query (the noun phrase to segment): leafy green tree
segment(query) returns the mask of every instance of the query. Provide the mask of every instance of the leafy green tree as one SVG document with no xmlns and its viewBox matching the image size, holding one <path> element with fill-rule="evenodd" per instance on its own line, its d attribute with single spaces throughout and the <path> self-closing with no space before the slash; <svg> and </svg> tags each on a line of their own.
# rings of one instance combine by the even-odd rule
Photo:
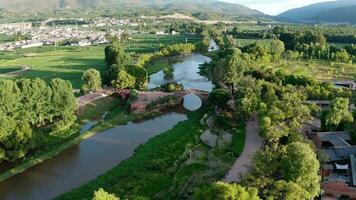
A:
<svg viewBox="0 0 356 200">
<path fill-rule="evenodd" d="M 52 94 L 52 89 L 47 85 L 45 81 L 38 79 L 25 79 L 18 82 L 19 89 L 21 90 L 20 101 L 21 106 L 19 110 L 19 115 L 21 116 L 21 120 L 29 123 L 33 126 L 39 126 L 43 125 L 48 118 L 48 114 L 50 110 L 51 105 L 50 105 Z"/>
<path fill-rule="evenodd" d="M 227 58 L 226 63 L 223 67 L 222 74 L 223 78 L 222 81 L 227 85 L 228 85 L 231 92 L 232 94 L 234 91 L 234 85 L 237 81 L 239 77 L 243 74 L 246 69 L 246 66 L 247 64 L 241 55 L 241 51 L 239 50 L 234 50 L 232 54 Z"/>
<path fill-rule="evenodd" d="M 283 42 L 279 40 L 272 40 L 269 47 L 269 51 L 272 56 L 272 59 L 273 57 L 274 61 L 278 61 L 281 57 L 282 55 L 285 51 L 285 46 Z"/>
<path fill-rule="evenodd" d="M 122 67 L 131 63 L 131 59 L 129 55 L 124 51 L 120 43 L 118 42 L 114 42 L 106 47 L 105 50 L 105 60 L 106 62 L 109 66 L 117 64 L 119 67 Z"/>
<path fill-rule="evenodd" d="M 117 79 L 112 82 L 112 84 L 115 88 L 122 89 L 133 89 L 135 88 L 135 84 L 136 82 L 135 77 L 132 76 L 125 71 L 127 70 L 123 70 L 123 69 L 118 72 Z"/>
<path fill-rule="evenodd" d="M 18 110 L 20 105 L 19 101 L 20 97 L 20 91 L 15 81 L 10 80 L 0 79 L 0 113 L 4 113 L 7 116 L 11 116 L 13 117 L 18 115 L 17 110 Z"/>
<path fill-rule="evenodd" d="M 71 121 L 75 119 L 75 113 L 77 106 L 77 102 L 72 90 L 72 86 L 70 82 L 60 79 L 56 78 L 58 79 L 52 79 L 49 84 L 52 90 L 51 106 L 50 117 L 50 121 L 58 121 L 62 120 L 67 121 Z"/>
<path fill-rule="evenodd" d="M 227 90 L 223 89 L 215 89 L 210 93 L 209 100 L 212 104 L 216 105 L 221 108 L 225 108 L 227 105 L 228 100 L 229 102 L 230 96 Z"/>
<path fill-rule="evenodd" d="M 331 102 L 330 109 L 330 110 L 326 116 L 326 125 L 328 126 L 332 126 L 337 127 L 341 122 L 349 123 L 353 122 L 353 118 L 352 114 L 349 110 L 349 99 L 347 98 L 340 98 L 340 97 L 335 99 Z"/>
<path fill-rule="evenodd" d="M 321 178 L 318 174 L 320 165 L 315 153 L 312 148 L 308 144 L 299 142 L 294 142 L 286 146 L 286 152 L 282 158 L 281 162 L 282 166 L 283 180 L 287 181 L 287 182 L 291 181 L 299 185 L 305 192 L 304 199 L 313 199 L 319 195 L 320 189 L 320 182 Z"/>
<path fill-rule="evenodd" d="M 346 50 L 342 49 L 343 50 L 339 51 L 335 54 L 335 59 L 333 59 L 337 62 L 339 62 L 348 63 L 350 59 L 350 55 L 348 54 Z"/>
<path fill-rule="evenodd" d="M 83 81 L 82 85 L 82 89 L 85 93 L 96 90 L 97 89 L 101 88 L 101 83 L 102 85 L 101 79 L 100 72 L 94 69 L 89 69 L 85 71 L 82 77 L 82 81 Z"/>
<path fill-rule="evenodd" d="M 268 199 L 276 199 L 293 200 L 297 200 L 306 199 L 306 194 L 304 190 L 297 184 L 293 182 L 287 182 L 283 180 L 281 180 L 273 182 L 272 187 L 268 193 Z"/>
<path fill-rule="evenodd" d="M 251 77 L 243 77 L 237 82 L 235 100 L 235 104 L 238 111 L 242 118 L 243 117 L 249 117 L 257 111 L 259 106 L 260 100 L 261 90 L 262 88 L 260 82 L 255 79 Z"/>
<path fill-rule="evenodd" d="M 94 196 L 92 200 L 118 200 L 120 199 L 113 194 L 110 194 L 105 191 L 101 188 L 98 189 L 98 190 L 94 192 Z"/>
<path fill-rule="evenodd" d="M 257 189 L 251 188 L 246 188 L 236 184 L 229 184 L 221 182 L 216 182 L 209 186 L 201 189 L 195 193 L 194 199 L 199 200 L 217 200 L 215 199 L 224 200 L 259 200 L 258 193 Z"/>
<path fill-rule="evenodd" d="M 146 69 L 141 66 L 137 65 L 128 65 L 126 68 L 127 72 L 132 76 L 135 77 L 136 81 L 135 88 L 138 90 L 144 90 L 147 88 L 148 80 L 148 74 L 146 70 Z"/>
<path fill-rule="evenodd" d="M 170 66 L 168 67 L 163 70 L 164 74 L 164 78 L 166 79 L 170 79 L 174 78 L 174 70 L 172 66 Z"/>
</svg>

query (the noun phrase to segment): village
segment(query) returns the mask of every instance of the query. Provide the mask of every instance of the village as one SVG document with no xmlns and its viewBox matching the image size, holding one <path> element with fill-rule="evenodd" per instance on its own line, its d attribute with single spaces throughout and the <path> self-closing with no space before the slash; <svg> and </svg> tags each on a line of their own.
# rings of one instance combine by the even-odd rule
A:
<svg viewBox="0 0 356 200">
<path fill-rule="evenodd" d="M 0 45 L 0 50 L 9 50 L 17 48 L 22 48 L 22 49 L 47 45 L 58 45 L 66 41 L 65 45 L 80 46 L 85 46 L 105 44 L 108 42 L 106 37 L 109 33 L 113 37 L 120 37 L 121 33 L 129 31 L 122 29 L 111 29 L 108 31 L 96 30 L 95 27 L 114 26 L 130 26 L 134 27 L 139 25 L 139 24 L 126 19 L 101 18 L 93 19 L 87 21 L 81 18 L 72 19 L 58 18 L 51 18 L 37 23 L 36 26 L 32 22 L 12 23 L 0 24 L 0 34 L 13 36 L 17 34 L 25 36 L 29 36 L 29 39 L 22 39 L 17 41 L 7 42 Z M 74 25 L 52 25 L 56 22 L 66 22 L 68 21 L 75 22 Z"/>
</svg>

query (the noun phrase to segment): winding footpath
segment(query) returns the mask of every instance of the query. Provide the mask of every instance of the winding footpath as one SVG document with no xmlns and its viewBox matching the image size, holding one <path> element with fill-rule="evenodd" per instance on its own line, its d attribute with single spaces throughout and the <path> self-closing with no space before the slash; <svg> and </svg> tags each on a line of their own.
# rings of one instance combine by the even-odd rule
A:
<svg viewBox="0 0 356 200">
<path fill-rule="evenodd" d="M 247 173 L 252 163 L 252 157 L 254 154 L 256 152 L 262 147 L 263 143 L 263 139 L 260 137 L 259 132 L 259 126 L 258 119 L 259 118 L 255 117 L 254 118 L 246 122 L 246 139 L 244 149 L 242 153 L 237 159 L 223 180 L 225 183 L 239 182 L 241 177 Z"/>
</svg>

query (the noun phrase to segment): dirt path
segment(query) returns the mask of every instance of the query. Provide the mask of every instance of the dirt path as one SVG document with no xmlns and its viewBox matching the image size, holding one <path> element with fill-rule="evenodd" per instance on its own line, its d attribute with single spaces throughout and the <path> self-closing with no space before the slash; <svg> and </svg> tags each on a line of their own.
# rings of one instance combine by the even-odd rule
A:
<svg viewBox="0 0 356 200">
<path fill-rule="evenodd" d="M 261 148 L 263 144 L 263 140 L 259 135 L 259 126 L 257 117 L 254 117 L 254 118 L 246 122 L 246 140 L 244 149 L 242 153 L 237 159 L 225 177 L 223 181 L 228 183 L 235 182 L 239 182 L 241 177 L 241 176 L 245 175 L 248 171 L 248 170 L 252 163 L 252 158 L 253 154 Z"/>
</svg>

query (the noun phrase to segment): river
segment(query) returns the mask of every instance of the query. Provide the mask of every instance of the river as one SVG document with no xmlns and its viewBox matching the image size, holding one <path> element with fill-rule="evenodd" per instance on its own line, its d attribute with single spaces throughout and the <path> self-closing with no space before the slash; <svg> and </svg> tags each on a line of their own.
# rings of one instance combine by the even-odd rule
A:
<svg viewBox="0 0 356 200">
<path fill-rule="evenodd" d="M 130 157 L 138 146 L 146 142 L 151 138 L 160 134 L 168 130 L 179 122 L 187 119 L 186 115 L 179 111 L 167 111 L 167 113 L 155 118 L 116 127 L 102 132 L 70 148 L 53 158 L 35 166 L 24 172 L 14 176 L 0 183 L 0 200 L 48 200 L 82 185 L 111 169 L 117 165 L 122 161 Z M 209 80 L 199 75 L 199 65 L 205 62 L 209 62 L 210 58 L 197 53 L 187 56 L 181 57 L 174 61 L 174 80 L 182 84 L 185 89 L 197 89 L 207 91 L 211 91 L 213 86 Z M 164 82 L 162 71 L 151 76 L 150 87 L 156 86 Z"/>
</svg>

